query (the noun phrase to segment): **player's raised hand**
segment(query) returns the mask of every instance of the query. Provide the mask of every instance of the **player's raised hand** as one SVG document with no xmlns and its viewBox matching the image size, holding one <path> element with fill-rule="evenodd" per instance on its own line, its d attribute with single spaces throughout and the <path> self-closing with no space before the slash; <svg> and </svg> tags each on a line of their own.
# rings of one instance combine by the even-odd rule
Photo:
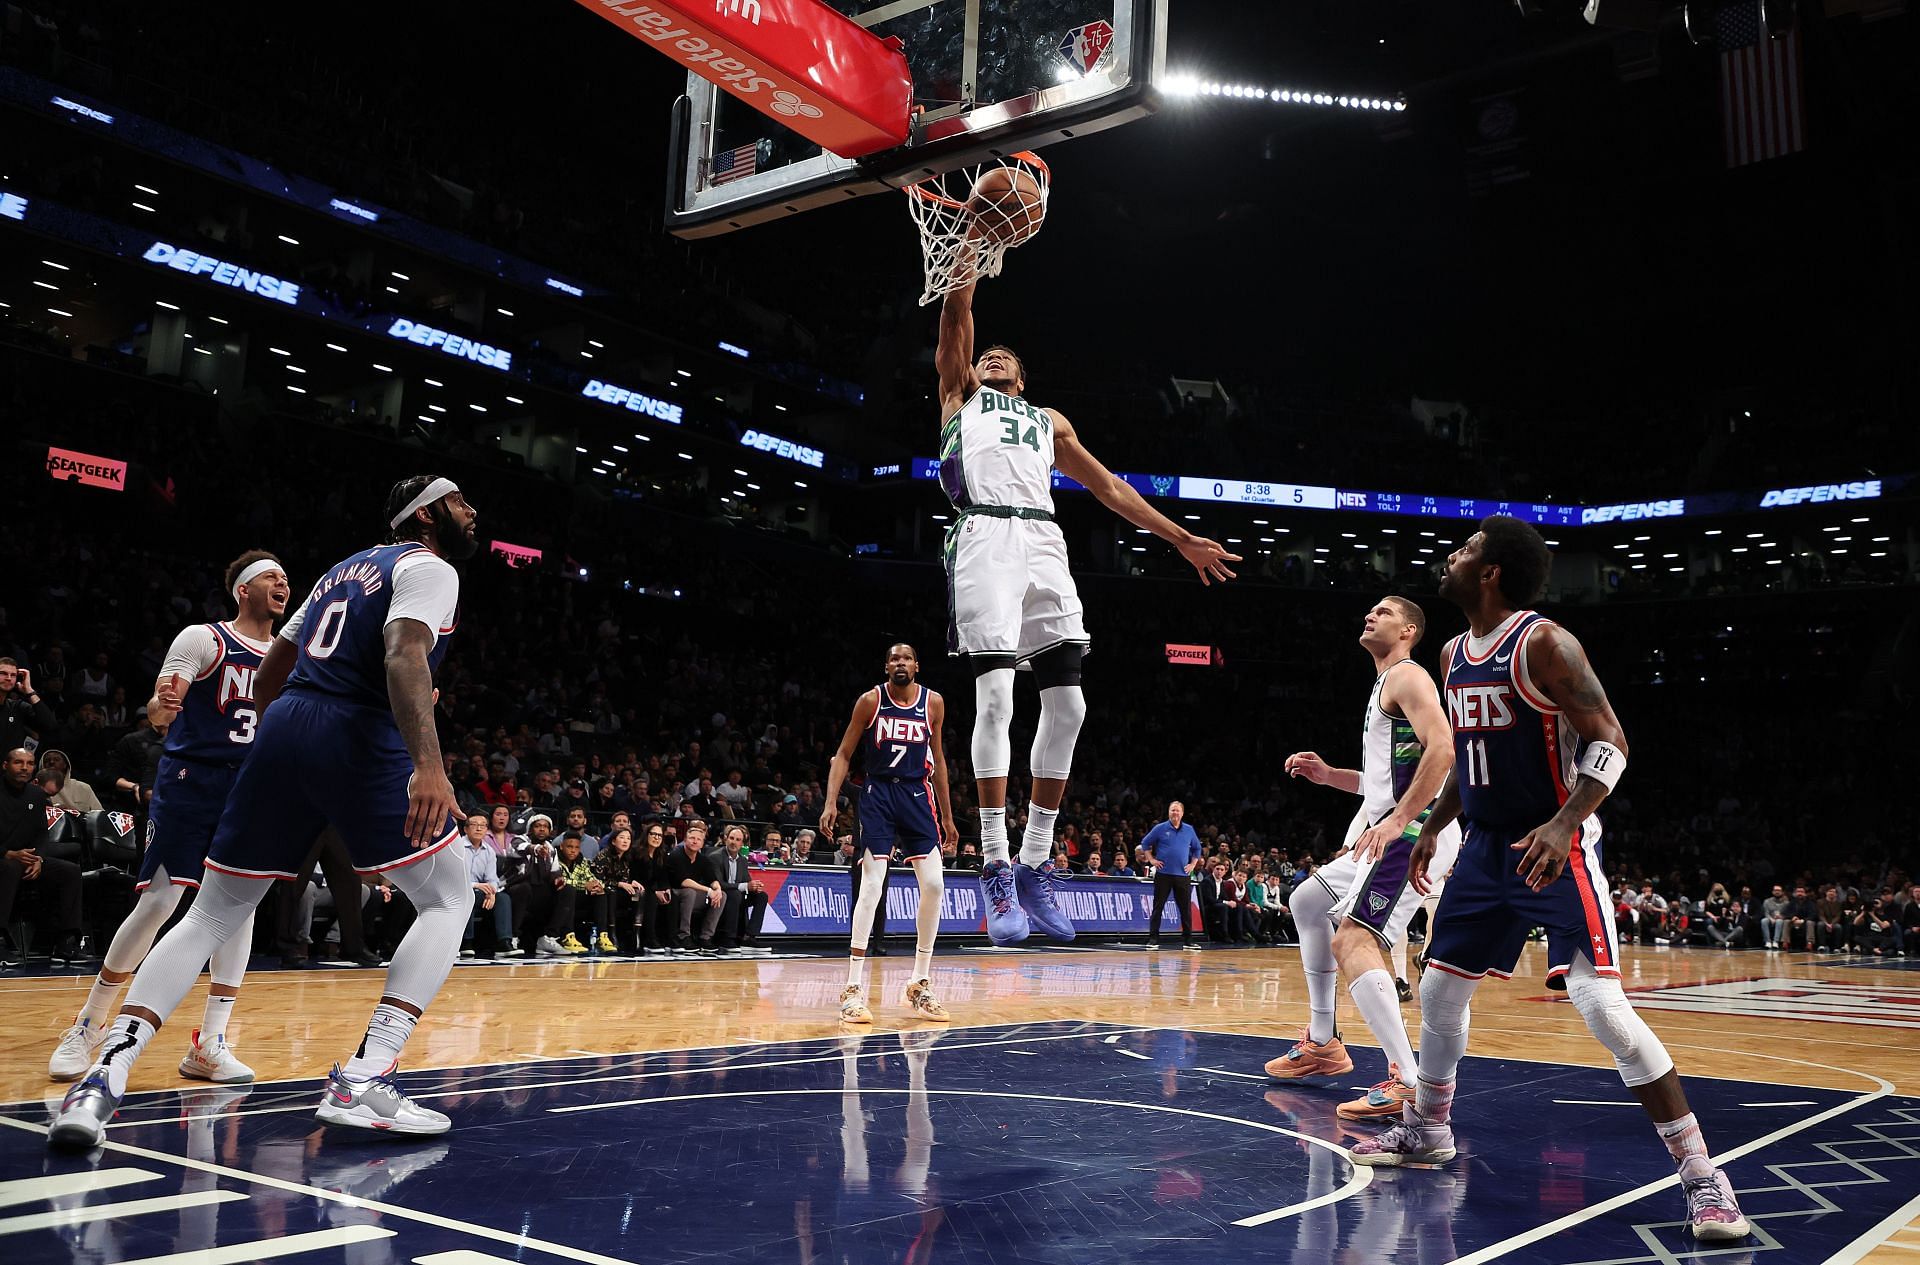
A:
<svg viewBox="0 0 1920 1265">
<path fill-rule="evenodd" d="M 1573 832 L 1550 822 L 1511 845 L 1511 850 L 1524 852 L 1516 871 L 1531 890 L 1540 891 L 1558 879 L 1565 868 L 1573 839 Z"/>
<path fill-rule="evenodd" d="M 434 843 L 446 833 L 451 819 L 458 815 L 458 806 L 451 783 L 442 769 L 436 766 L 417 770 L 410 779 L 408 789 L 409 807 L 405 825 L 405 833 L 412 846 L 417 849 Z"/>
<path fill-rule="evenodd" d="M 1317 784 L 1325 784 L 1330 767 L 1316 752 L 1301 752 L 1289 756 L 1283 766 L 1285 772 L 1294 777 L 1302 777 Z"/>
<path fill-rule="evenodd" d="M 1236 573 L 1226 566 L 1227 562 L 1241 562 L 1241 556 L 1227 552 L 1223 546 L 1210 539 L 1199 537 L 1191 537 L 1177 546 L 1180 553 L 1197 571 L 1205 586 L 1217 581 L 1223 582 L 1235 577 Z"/>
</svg>

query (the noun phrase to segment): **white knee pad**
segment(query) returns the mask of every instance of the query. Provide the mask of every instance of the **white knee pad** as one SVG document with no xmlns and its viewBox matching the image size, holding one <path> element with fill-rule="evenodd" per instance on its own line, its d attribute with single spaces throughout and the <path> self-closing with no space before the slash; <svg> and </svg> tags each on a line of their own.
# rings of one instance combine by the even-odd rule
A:
<svg viewBox="0 0 1920 1265">
<path fill-rule="evenodd" d="M 179 904 L 184 889 L 172 884 L 162 867 L 145 891 L 141 892 L 132 909 L 116 931 L 104 959 L 104 968 L 119 974 L 135 971 L 148 952 L 159 933 Z"/>
<path fill-rule="evenodd" d="M 923 950 L 930 951 L 937 935 L 945 888 L 942 856 L 937 851 L 915 860 L 913 866 L 918 880 L 919 894 L 919 913 L 916 920 L 917 946 Z"/>
<path fill-rule="evenodd" d="M 1080 685 L 1058 685 L 1040 690 L 1040 717 L 1031 753 L 1030 769 L 1034 777 L 1065 780 L 1069 777 L 1073 751 L 1086 714 L 1086 705 Z"/>
<path fill-rule="evenodd" d="M 1567 977 L 1567 995 L 1597 1039 L 1610 1051 L 1625 1085 L 1635 1087 L 1656 1081 L 1675 1067 L 1663 1044 L 1628 1002 L 1619 979 L 1599 975 L 1586 958 L 1577 955 Z"/>
<path fill-rule="evenodd" d="M 1014 669 L 992 669 L 976 677 L 976 716 L 971 742 L 971 754 L 975 779 L 1005 777 L 1009 771 L 1011 755 L 1010 731 L 1014 704 Z"/>
<path fill-rule="evenodd" d="M 851 932 L 854 945 L 864 948 L 872 925 L 872 921 L 884 898 L 888 865 L 886 858 L 868 855 L 860 861 L 861 889 L 852 915 Z"/>
<path fill-rule="evenodd" d="M 1325 928 L 1330 937 L 1331 931 L 1328 915 L 1334 903 L 1334 898 L 1325 884 L 1310 878 L 1299 883 L 1287 903 L 1297 927 L 1304 928 L 1310 920 L 1316 924 L 1316 929 Z"/>
<path fill-rule="evenodd" d="M 1423 1029 L 1449 1036 L 1466 1034 L 1470 1023 L 1470 1001 L 1479 981 L 1460 977 L 1441 970 L 1430 969 L 1422 974 L 1420 994 Z"/>
</svg>

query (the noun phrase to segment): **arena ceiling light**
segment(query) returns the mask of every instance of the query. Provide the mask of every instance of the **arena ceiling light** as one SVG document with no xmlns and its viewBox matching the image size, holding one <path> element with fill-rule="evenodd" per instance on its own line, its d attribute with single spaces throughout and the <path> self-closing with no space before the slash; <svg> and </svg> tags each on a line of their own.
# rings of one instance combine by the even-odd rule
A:
<svg viewBox="0 0 1920 1265">
<path fill-rule="evenodd" d="M 156 209 L 151 206 L 136 201 L 129 203 L 133 208 L 148 213 L 157 213 Z"/>
<path fill-rule="evenodd" d="M 337 352 L 344 353 L 349 350 L 343 346 L 329 342 L 323 345 L 328 349 Z"/>
<path fill-rule="evenodd" d="M 59 287 L 50 283 L 38 280 L 32 282 L 33 286 L 55 292 L 58 292 Z"/>
<path fill-rule="evenodd" d="M 496 312 L 500 315 L 511 318 L 516 314 L 508 309 L 496 307 Z"/>
<path fill-rule="evenodd" d="M 141 184 L 135 184 L 133 187 L 138 191 L 153 196 L 159 196 L 158 190 L 152 188 Z"/>
<path fill-rule="evenodd" d="M 301 244 L 298 240 L 284 234 L 278 234 L 277 237 L 281 242 L 297 247 Z"/>
<path fill-rule="evenodd" d="M 47 311 L 52 314 L 63 317 L 69 318 L 73 318 L 73 314 L 68 311 L 49 307 Z"/>
<path fill-rule="evenodd" d="M 504 397 L 507 402 L 516 405 L 524 405 L 525 401 L 518 397 L 508 395 Z"/>
<path fill-rule="evenodd" d="M 409 275 L 402 273 L 398 271 L 390 270 L 390 275 L 395 278 L 402 281 L 410 281 L 411 279 Z"/>
<path fill-rule="evenodd" d="M 389 373 L 394 372 L 391 368 L 382 364 L 376 363 L 372 363 L 371 367 L 377 371 Z"/>
<path fill-rule="evenodd" d="M 41 263 L 45 266 L 62 271 L 70 271 L 69 266 L 50 260 L 42 260 Z"/>
</svg>

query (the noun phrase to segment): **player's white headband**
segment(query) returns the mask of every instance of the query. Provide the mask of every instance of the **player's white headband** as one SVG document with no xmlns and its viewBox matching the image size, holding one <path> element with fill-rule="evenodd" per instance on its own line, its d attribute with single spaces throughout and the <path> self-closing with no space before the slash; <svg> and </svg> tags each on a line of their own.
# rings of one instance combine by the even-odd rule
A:
<svg viewBox="0 0 1920 1265">
<path fill-rule="evenodd" d="M 433 480 L 390 521 L 390 527 L 396 529 L 410 518 L 420 509 L 458 491 L 457 485 L 451 480 L 441 477 Z"/>
<path fill-rule="evenodd" d="M 254 579 L 267 572 L 279 572 L 283 570 L 282 564 L 272 558 L 264 558 L 250 564 L 239 574 L 232 587 L 231 593 L 236 603 L 240 601 L 240 589 Z"/>
</svg>

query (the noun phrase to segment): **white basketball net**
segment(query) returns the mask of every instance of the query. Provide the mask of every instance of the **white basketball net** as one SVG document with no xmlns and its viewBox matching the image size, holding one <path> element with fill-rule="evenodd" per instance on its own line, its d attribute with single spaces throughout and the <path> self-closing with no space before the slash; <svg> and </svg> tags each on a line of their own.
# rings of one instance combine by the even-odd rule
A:
<svg viewBox="0 0 1920 1265">
<path fill-rule="evenodd" d="M 949 292 L 1000 274 L 1007 250 L 1031 240 L 1043 227 L 1051 176 L 1046 163 L 1033 153 L 1023 152 L 1001 160 L 933 177 L 906 187 L 909 210 L 919 230 L 924 260 L 924 288 L 919 303 L 924 307 Z M 973 193 L 983 175 L 1003 169 L 1015 173 L 1003 195 L 997 200 Z M 1030 208 L 1018 192 L 1022 182 L 1017 172 L 1032 178 L 1038 188 L 1039 202 Z"/>
</svg>

